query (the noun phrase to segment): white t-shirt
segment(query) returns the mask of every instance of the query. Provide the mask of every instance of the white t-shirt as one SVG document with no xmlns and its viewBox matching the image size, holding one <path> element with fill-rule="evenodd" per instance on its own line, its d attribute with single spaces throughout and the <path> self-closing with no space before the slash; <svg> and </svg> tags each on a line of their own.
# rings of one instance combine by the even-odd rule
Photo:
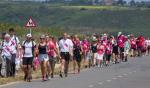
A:
<svg viewBox="0 0 150 88">
<path fill-rule="evenodd" d="M 70 52 L 70 50 L 73 46 L 73 42 L 69 39 L 63 40 L 65 39 L 61 39 L 59 42 L 60 52 Z"/>
<path fill-rule="evenodd" d="M 14 35 L 11 37 L 11 41 L 13 41 L 17 44 L 21 43 L 20 42 L 18 37 Z"/>
<path fill-rule="evenodd" d="M 3 43 L 2 50 L 3 48 L 2 53 L 2 55 L 6 55 L 4 56 L 9 57 L 12 56 L 10 55 L 16 53 L 16 46 L 15 48 L 16 44 L 12 41 L 7 42 L 5 41 L 4 41 Z"/>
<path fill-rule="evenodd" d="M 17 52 L 17 47 L 16 49 L 17 45 L 17 44 L 21 43 L 20 42 L 17 36 L 13 35 L 11 38 L 11 42 L 12 40 L 15 44 L 15 47 L 13 51 L 13 54 L 16 54 Z"/>
<path fill-rule="evenodd" d="M 33 53 L 32 48 L 36 46 L 36 43 L 34 41 L 26 42 L 28 41 L 23 41 L 22 45 L 24 48 L 24 53 L 23 57 L 33 57 Z"/>
<path fill-rule="evenodd" d="M 150 45 L 150 40 L 146 40 L 146 43 L 149 47 Z"/>
</svg>

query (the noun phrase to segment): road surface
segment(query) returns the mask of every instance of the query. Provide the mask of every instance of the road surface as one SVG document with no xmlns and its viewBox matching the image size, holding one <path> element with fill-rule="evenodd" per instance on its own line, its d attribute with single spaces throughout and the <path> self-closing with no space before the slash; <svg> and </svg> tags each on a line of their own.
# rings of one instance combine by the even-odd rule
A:
<svg viewBox="0 0 150 88">
<path fill-rule="evenodd" d="M 150 56 L 144 56 L 146 57 L 129 58 L 131 59 L 127 62 L 123 62 L 120 64 L 113 65 L 109 67 L 98 68 L 98 67 L 93 68 L 89 69 L 86 69 L 81 72 L 81 74 L 74 74 L 76 75 L 70 74 L 68 78 L 63 78 L 55 77 L 55 78 L 50 80 L 50 81 L 43 82 L 39 79 L 40 80 L 34 80 L 30 83 L 25 82 L 21 82 L 14 84 L 1 87 L 0 88 L 150 88 Z"/>
</svg>

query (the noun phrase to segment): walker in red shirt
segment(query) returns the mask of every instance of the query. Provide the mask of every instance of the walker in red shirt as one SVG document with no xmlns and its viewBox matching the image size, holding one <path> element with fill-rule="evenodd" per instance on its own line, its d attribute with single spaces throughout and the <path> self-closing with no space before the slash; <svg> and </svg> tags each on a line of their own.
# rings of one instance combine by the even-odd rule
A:
<svg viewBox="0 0 150 88">
<path fill-rule="evenodd" d="M 104 57 L 105 50 L 105 46 L 101 43 L 103 42 L 99 42 L 97 46 L 97 51 L 96 58 L 98 63 L 98 67 L 102 67 L 103 55 Z"/>
</svg>

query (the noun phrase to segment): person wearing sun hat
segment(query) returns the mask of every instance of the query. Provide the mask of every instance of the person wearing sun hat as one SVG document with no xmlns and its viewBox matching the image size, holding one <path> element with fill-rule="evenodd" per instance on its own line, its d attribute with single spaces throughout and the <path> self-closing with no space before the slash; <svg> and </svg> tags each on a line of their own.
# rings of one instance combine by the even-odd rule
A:
<svg viewBox="0 0 150 88">
<path fill-rule="evenodd" d="M 24 81 L 32 82 L 31 81 L 32 77 L 31 73 L 31 69 L 34 56 L 35 48 L 36 48 L 36 44 L 32 39 L 32 35 L 31 34 L 27 34 L 26 37 L 25 42 L 24 40 L 22 44 L 23 56 L 23 65 L 24 75 L 25 73 L 24 77 Z"/>
</svg>

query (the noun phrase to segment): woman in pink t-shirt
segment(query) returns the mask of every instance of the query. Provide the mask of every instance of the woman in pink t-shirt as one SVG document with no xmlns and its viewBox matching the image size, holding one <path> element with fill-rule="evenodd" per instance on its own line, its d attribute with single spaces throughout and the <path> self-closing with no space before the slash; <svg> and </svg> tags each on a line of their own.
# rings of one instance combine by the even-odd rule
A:
<svg viewBox="0 0 150 88">
<path fill-rule="evenodd" d="M 107 43 L 105 52 L 106 56 L 106 66 L 108 66 L 109 65 L 112 53 L 112 45 L 110 41 L 107 42 L 109 43 Z"/>
<path fill-rule="evenodd" d="M 101 67 L 102 65 L 103 58 L 105 50 L 105 48 L 101 41 L 99 41 L 97 47 L 97 52 L 96 57 L 98 65 L 98 67 Z"/>
<path fill-rule="evenodd" d="M 81 48 L 83 53 L 83 58 L 84 62 L 83 62 L 86 69 L 87 65 L 86 64 L 87 60 L 89 60 L 88 54 L 89 50 L 90 47 L 88 46 L 90 46 L 88 40 L 86 39 L 84 39 L 81 44 Z"/>
<path fill-rule="evenodd" d="M 49 42 L 47 44 L 48 49 L 48 53 L 50 66 L 51 75 L 50 73 L 52 79 L 54 76 L 54 70 L 57 58 L 57 56 L 59 56 L 58 52 L 59 52 L 58 48 L 58 44 L 57 43 L 53 38 L 54 37 L 49 37 Z"/>
<path fill-rule="evenodd" d="M 131 57 L 135 57 L 137 48 L 136 40 L 133 34 L 131 34 L 130 37 L 131 50 Z"/>
</svg>

